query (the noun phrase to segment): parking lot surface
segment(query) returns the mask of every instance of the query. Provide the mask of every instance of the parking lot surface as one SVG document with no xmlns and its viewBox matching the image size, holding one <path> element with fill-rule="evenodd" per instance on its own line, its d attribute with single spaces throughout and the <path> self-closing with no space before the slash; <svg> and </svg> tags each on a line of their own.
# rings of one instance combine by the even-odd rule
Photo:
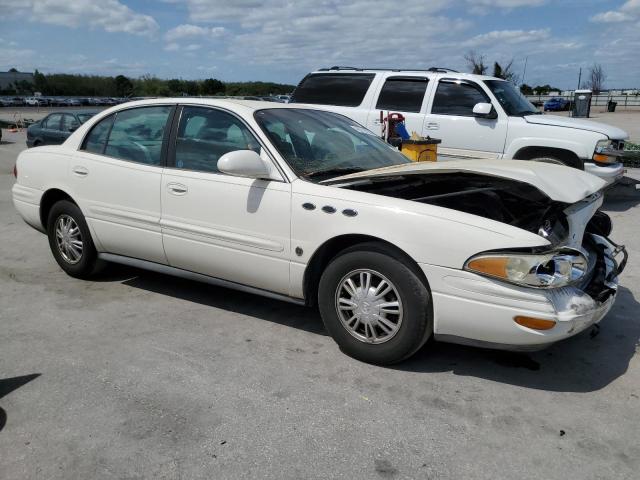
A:
<svg viewBox="0 0 640 480">
<path fill-rule="evenodd" d="M 0 479 L 91 479 L 127 478 L 202 479 L 260 478 L 431 479 L 637 479 L 640 466 L 640 364 L 636 352 L 640 336 L 639 299 L 640 291 L 640 196 L 633 183 L 611 192 L 604 209 L 614 218 L 614 239 L 627 245 L 631 260 L 623 275 L 617 303 L 600 327 L 538 353 L 523 355 L 429 342 L 414 358 L 390 369 L 364 364 L 345 356 L 325 333 L 318 313 L 314 310 L 134 269 L 113 266 L 93 282 L 66 277 L 51 257 L 46 237 L 27 226 L 13 209 L 10 192 L 14 179 L 10 173 L 19 151 L 24 148 L 24 133 L 4 133 L 0 151 L 0 440 Z M 640 179 L 637 171 L 628 175 Z"/>
</svg>

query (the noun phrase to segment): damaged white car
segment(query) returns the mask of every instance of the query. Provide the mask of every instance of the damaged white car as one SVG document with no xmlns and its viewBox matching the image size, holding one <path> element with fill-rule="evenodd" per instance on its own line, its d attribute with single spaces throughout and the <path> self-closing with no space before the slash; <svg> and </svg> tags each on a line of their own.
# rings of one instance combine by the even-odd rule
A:
<svg viewBox="0 0 640 480">
<path fill-rule="evenodd" d="M 338 114 L 303 107 L 256 102 L 180 98 L 135 102 L 108 109 L 84 124 L 61 146 L 39 147 L 23 152 L 17 162 L 13 200 L 25 221 L 48 236 L 53 256 L 67 274 L 87 279 L 105 261 L 118 262 L 308 305 L 318 305 L 326 328 L 346 354 L 379 365 L 398 362 L 414 354 L 432 335 L 439 340 L 508 349 L 536 349 L 574 335 L 602 319 L 615 300 L 618 275 L 626 262 L 626 251 L 608 239 L 611 229 L 610 217 L 599 211 L 605 182 L 587 173 L 557 165 L 520 161 L 413 163 L 362 126 Z"/>
</svg>

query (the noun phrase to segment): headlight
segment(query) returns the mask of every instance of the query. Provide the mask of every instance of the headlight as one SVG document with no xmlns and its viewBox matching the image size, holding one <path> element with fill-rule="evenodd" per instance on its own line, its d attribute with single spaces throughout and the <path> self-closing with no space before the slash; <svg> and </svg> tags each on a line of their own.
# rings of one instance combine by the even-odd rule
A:
<svg viewBox="0 0 640 480">
<path fill-rule="evenodd" d="M 609 164 L 618 163 L 621 152 L 613 148 L 613 143 L 610 139 L 605 139 L 597 142 L 593 158 L 594 161 L 600 163 L 605 164 Z"/>
<path fill-rule="evenodd" d="M 567 249 L 563 251 L 540 254 L 512 253 L 489 253 L 476 255 L 466 262 L 464 268 L 470 271 L 516 284 L 532 287 L 543 288 L 552 288 L 561 287 L 579 281 L 584 275 L 587 269 L 587 259 L 579 251 Z"/>
</svg>

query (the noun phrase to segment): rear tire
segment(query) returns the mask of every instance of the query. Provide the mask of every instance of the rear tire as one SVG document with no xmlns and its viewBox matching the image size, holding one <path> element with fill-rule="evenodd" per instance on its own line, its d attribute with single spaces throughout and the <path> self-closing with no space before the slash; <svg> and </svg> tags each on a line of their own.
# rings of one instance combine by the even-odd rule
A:
<svg viewBox="0 0 640 480">
<path fill-rule="evenodd" d="M 566 166 L 570 166 L 572 165 L 568 165 L 560 159 L 552 156 L 539 156 L 541 157 L 536 157 L 529 160 L 533 161 L 545 163 L 549 163 Z"/>
<path fill-rule="evenodd" d="M 67 274 L 73 277 L 85 279 L 90 277 L 97 271 L 100 264 L 97 257 L 97 252 L 83 214 L 77 205 L 67 200 L 61 200 L 54 204 L 49 213 L 47 224 L 47 233 L 52 254 L 59 265 Z"/>
<path fill-rule="evenodd" d="M 426 343 L 433 330 L 431 297 L 427 287 L 410 263 L 399 255 L 389 255 L 387 247 L 374 244 L 366 244 L 348 249 L 331 261 L 321 276 L 318 293 L 319 309 L 326 328 L 344 353 L 363 362 L 382 365 L 397 363 L 411 356 Z"/>
</svg>

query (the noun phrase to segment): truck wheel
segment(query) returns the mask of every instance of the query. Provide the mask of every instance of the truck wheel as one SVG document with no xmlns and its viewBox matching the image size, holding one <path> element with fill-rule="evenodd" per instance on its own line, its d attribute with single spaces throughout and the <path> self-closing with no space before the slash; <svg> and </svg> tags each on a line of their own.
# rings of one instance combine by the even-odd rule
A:
<svg viewBox="0 0 640 480">
<path fill-rule="evenodd" d="M 530 161 L 533 161 L 545 163 L 550 163 L 554 164 L 567 166 L 571 166 L 566 163 L 560 159 L 552 156 L 541 156 L 539 157 L 531 158 Z"/>
<path fill-rule="evenodd" d="M 58 264 L 68 275 L 78 278 L 88 278 L 98 269 L 99 263 L 96 250 L 83 214 L 77 205 L 67 200 L 61 200 L 54 204 L 49 213 L 47 225 L 47 230 L 50 247 L 53 255 Z"/>
<path fill-rule="evenodd" d="M 346 250 L 332 261 L 323 272 L 319 285 L 318 298 L 321 315 L 326 328 L 343 352 L 361 361 L 382 365 L 391 364 L 404 360 L 416 352 L 427 341 L 433 330 L 432 310 L 430 293 L 424 283 L 404 259 L 383 253 L 383 247 L 368 244 Z"/>
</svg>

